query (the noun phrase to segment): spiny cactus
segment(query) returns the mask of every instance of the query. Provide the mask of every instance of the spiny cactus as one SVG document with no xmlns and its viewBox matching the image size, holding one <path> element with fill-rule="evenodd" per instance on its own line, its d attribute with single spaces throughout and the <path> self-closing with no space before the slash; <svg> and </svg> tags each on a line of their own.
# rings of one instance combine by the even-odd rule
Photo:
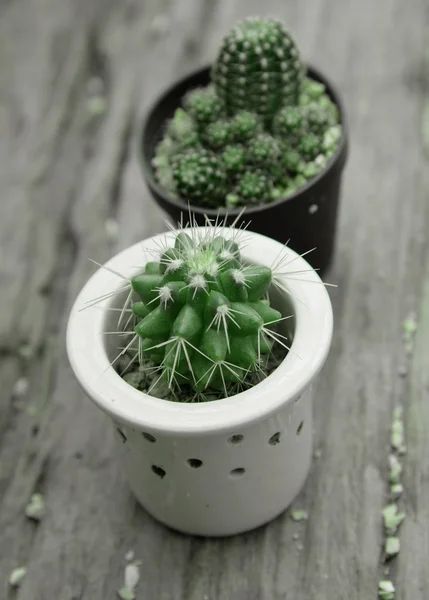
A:
<svg viewBox="0 0 429 600">
<path fill-rule="evenodd" d="M 232 194 L 227 195 L 227 205 L 229 206 L 262 204 L 270 199 L 270 182 L 263 172 L 255 170 L 257 171 L 247 171 L 237 179 L 237 183 Z"/>
<path fill-rule="evenodd" d="M 219 119 L 222 115 L 224 111 L 224 105 L 220 98 L 216 94 L 215 89 L 211 86 L 204 88 L 197 88 L 189 92 L 184 98 L 184 107 L 199 126 L 206 125 Z"/>
<path fill-rule="evenodd" d="M 238 110 L 245 109 L 258 113 L 265 119 L 270 120 L 281 106 L 287 104 L 296 105 L 301 92 L 304 74 L 304 69 L 297 46 L 281 21 L 274 19 L 263 19 L 251 17 L 239 22 L 224 39 L 212 70 L 212 79 L 219 97 L 224 101 L 228 112 L 232 114 Z"/>
<path fill-rule="evenodd" d="M 307 126 L 307 130 L 319 136 L 323 134 L 332 124 L 331 114 L 326 110 L 317 102 L 311 102 L 303 108 L 302 112 L 304 120 Z"/>
<path fill-rule="evenodd" d="M 212 70 L 212 83 L 206 87 L 196 88 L 185 95 L 182 108 L 177 109 L 173 118 L 168 122 L 163 140 L 157 145 L 153 165 L 158 181 L 172 195 L 196 205 L 212 207 L 233 207 L 267 202 L 286 197 L 319 173 L 338 147 L 342 134 L 339 111 L 328 95 L 323 84 L 303 75 L 303 69 L 296 46 L 282 24 L 274 19 L 253 19 L 243 20 L 226 36 Z"/>
<path fill-rule="evenodd" d="M 273 130 L 274 134 L 281 138 L 297 140 L 302 132 L 303 131 L 304 119 L 302 111 L 299 107 L 291 106 L 286 106 L 279 110 L 274 119 L 273 126 Z"/>
<path fill-rule="evenodd" d="M 244 143 L 252 139 L 258 134 L 263 132 L 263 123 L 257 114 L 247 111 L 238 111 L 231 120 L 231 126 L 234 138 L 234 141 Z"/>
<path fill-rule="evenodd" d="M 182 197 L 187 198 L 191 201 L 195 201 L 200 204 L 209 204 L 214 200 L 222 198 L 226 192 L 226 174 L 221 163 L 217 156 L 203 149 L 188 152 L 177 156 L 173 159 L 172 166 L 172 175 L 178 194 Z"/>
<path fill-rule="evenodd" d="M 236 239 L 226 239 L 218 234 L 218 228 L 212 228 L 210 232 L 199 236 L 195 230 L 189 234 L 183 229 L 176 235 L 174 246 L 165 248 L 159 260 L 147 263 L 144 272 L 132 278 L 130 285 L 139 298 L 132 306 L 132 311 L 138 322 L 134 329 L 138 339 L 138 357 L 142 365 L 147 358 L 158 367 L 159 379 L 167 382 L 169 388 L 175 389 L 190 385 L 197 393 L 209 389 L 220 390 L 227 397 L 237 384 L 243 384 L 250 374 L 261 370 L 274 342 L 282 342 L 283 336 L 275 331 L 275 325 L 287 318 L 271 306 L 266 296 L 273 281 L 273 271 L 266 266 L 244 265 Z"/>
<path fill-rule="evenodd" d="M 258 167 L 268 167 L 277 161 L 277 159 L 280 153 L 280 146 L 276 139 L 269 134 L 264 133 L 257 136 L 249 142 L 247 154 L 249 162 Z"/>
<path fill-rule="evenodd" d="M 168 123 L 167 130 L 167 134 L 171 139 L 179 142 L 183 140 L 183 138 L 187 136 L 191 133 L 195 132 L 196 128 L 194 120 L 184 110 L 179 108 L 175 112 L 173 119 Z"/>
<path fill-rule="evenodd" d="M 209 124 L 205 130 L 203 136 L 204 141 L 208 147 L 214 150 L 219 150 L 223 148 L 232 141 L 233 136 L 230 122 L 224 119 L 219 119 L 219 120 Z"/>
<path fill-rule="evenodd" d="M 314 159 L 320 153 L 321 149 L 321 142 L 318 136 L 310 132 L 311 133 L 307 133 L 301 137 L 298 143 L 298 150 L 301 156 L 305 159 Z"/>
<path fill-rule="evenodd" d="M 286 149 L 282 154 L 280 158 L 279 163 L 282 169 L 285 169 L 288 173 L 293 174 L 297 173 L 299 171 L 299 167 L 302 161 L 301 156 L 297 150 L 291 149 Z"/>
<path fill-rule="evenodd" d="M 334 152 L 339 141 L 341 137 L 341 128 L 338 124 L 329 128 L 324 134 L 323 138 L 322 147 L 328 157 Z"/>
<path fill-rule="evenodd" d="M 245 148 L 239 144 L 233 144 L 235 145 L 230 145 L 225 148 L 221 155 L 221 160 L 227 173 L 233 176 L 238 174 L 243 171 L 246 167 L 247 161 Z"/>
</svg>

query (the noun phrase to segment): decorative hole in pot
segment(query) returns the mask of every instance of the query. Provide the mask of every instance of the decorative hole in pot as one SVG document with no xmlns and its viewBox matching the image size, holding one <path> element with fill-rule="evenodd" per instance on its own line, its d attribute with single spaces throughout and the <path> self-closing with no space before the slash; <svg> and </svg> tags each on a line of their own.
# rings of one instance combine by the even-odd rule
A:
<svg viewBox="0 0 429 600">
<path fill-rule="evenodd" d="M 166 473 L 166 471 L 161 467 L 154 465 L 152 465 L 151 469 L 153 473 L 162 479 L 165 477 Z"/>
<path fill-rule="evenodd" d="M 328 79 L 313 67 L 304 65 L 297 44 L 280 20 L 249 18 L 240 22 L 225 36 L 213 64 L 197 71 L 176 83 L 156 100 L 144 123 L 141 139 L 141 160 L 144 176 L 156 202 L 178 223 L 187 214 L 190 207 L 199 225 L 206 225 L 206 216 L 214 220 L 219 215 L 231 225 L 244 207 L 254 230 L 284 243 L 290 240 L 291 245 L 299 254 L 314 249 L 308 258 L 313 267 L 324 270 L 329 266 L 333 253 L 342 173 L 348 155 L 348 138 L 345 114 L 339 93 Z"/>
<path fill-rule="evenodd" d="M 279 444 L 280 442 L 281 433 L 279 432 L 277 432 L 271 436 L 269 440 L 269 444 L 273 446 Z"/>
<path fill-rule="evenodd" d="M 256 233 L 218 226 L 189 228 L 152 237 L 121 252 L 93 275 L 78 297 L 70 315 L 67 332 L 67 351 L 73 371 L 87 395 L 127 434 L 127 451 L 123 458 L 131 489 L 144 508 L 162 523 L 185 533 L 208 536 L 231 535 L 258 527 L 282 513 L 300 492 L 309 471 L 312 454 L 312 418 L 313 382 L 326 360 L 332 337 L 332 311 L 329 297 L 317 274 L 300 255 L 273 240 Z M 279 423 L 293 423 L 306 421 L 299 437 L 287 427 L 281 430 L 281 452 L 273 452 L 270 442 L 280 431 Z M 136 267 L 142 260 L 142 245 L 147 255 L 140 269 Z M 293 273 L 306 271 L 305 282 Z M 275 345 L 282 351 L 275 356 Z M 301 395 L 299 406 L 294 401 Z"/>
<path fill-rule="evenodd" d="M 232 435 L 229 439 L 228 437 L 228 443 L 232 445 L 236 445 L 242 442 L 244 438 L 244 436 L 240 434 L 234 434 L 236 435 Z"/>
<path fill-rule="evenodd" d="M 241 477 L 245 474 L 245 468 L 239 467 L 240 468 L 236 468 L 230 471 L 230 477 L 234 479 Z"/>
</svg>

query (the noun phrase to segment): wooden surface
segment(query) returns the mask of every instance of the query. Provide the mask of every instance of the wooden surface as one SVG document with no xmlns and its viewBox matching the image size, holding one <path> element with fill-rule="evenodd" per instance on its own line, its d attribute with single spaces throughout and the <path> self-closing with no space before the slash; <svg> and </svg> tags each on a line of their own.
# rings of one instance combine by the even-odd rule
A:
<svg viewBox="0 0 429 600">
<path fill-rule="evenodd" d="M 408 453 L 403 458 L 405 491 L 400 504 L 408 515 L 400 531 L 401 552 L 389 569 L 399 600 L 423 600 L 429 596 L 429 107 L 429 8 L 426 0 L 265 0 L 120 0 L 0 0 L 0 384 L 0 598 L 24 600 L 110 600 L 122 584 L 126 552 L 132 549 L 141 561 L 138 600 L 374 600 L 383 575 L 381 510 L 386 503 L 390 425 L 395 405 L 404 405 Z M 239 17 L 263 12 L 282 16 L 294 31 L 306 58 L 325 70 L 344 93 L 350 123 L 351 151 L 344 182 L 336 261 L 327 279 L 340 287 L 332 292 L 336 322 L 335 339 L 329 361 L 317 385 L 316 447 L 319 451 L 307 483 L 295 507 L 308 509 L 309 520 L 295 524 L 287 513 L 264 529 L 230 540 L 191 539 L 166 530 L 140 510 L 127 488 L 109 421 L 82 395 L 67 363 L 64 341 L 67 314 L 79 289 L 94 270 L 88 258 L 103 262 L 120 248 L 164 229 L 163 218 L 145 190 L 135 153 L 139 120 L 156 93 L 174 78 L 211 58 L 223 32 Z M 46 517 L 37 525 L 24 517 L 24 508 L 34 490 L 43 493 L 47 507 Z M 418 324 L 413 351 L 407 358 L 401 337 L 403 319 L 414 311 Z M 104 82 L 105 112 L 96 117 L 88 95 L 97 83 Z M 8 574 L 17 566 L 27 566 L 27 575 L 18 591 L 8 588 Z M 12 392 L 21 378 L 28 378 L 30 388 L 23 396 Z M 111 218 L 119 223 L 118 237 L 112 236 Z M 408 376 L 398 376 L 406 365 Z"/>
</svg>

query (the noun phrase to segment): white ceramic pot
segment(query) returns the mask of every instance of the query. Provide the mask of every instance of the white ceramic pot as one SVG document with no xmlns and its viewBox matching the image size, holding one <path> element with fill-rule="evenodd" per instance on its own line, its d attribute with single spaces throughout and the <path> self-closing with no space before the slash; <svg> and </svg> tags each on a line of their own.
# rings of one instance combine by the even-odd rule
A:
<svg viewBox="0 0 429 600">
<path fill-rule="evenodd" d="M 110 337 L 101 335 L 108 325 L 112 312 L 104 309 L 113 303 L 107 300 L 94 308 L 82 309 L 90 300 L 120 287 L 124 283 L 110 271 L 100 268 L 87 283 L 76 300 L 69 319 L 67 335 L 68 356 L 76 377 L 89 398 L 111 417 L 118 432 L 118 441 L 123 451 L 130 485 L 138 500 L 151 515 L 168 526 L 186 533 L 207 536 L 226 536 L 253 529 L 273 519 L 287 508 L 302 488 L 310 468 L 312 452 L 312 384 L 324 363 L 331 344 L 333 321 L 330 298 L 315 271 L 283 278 L 282 282 L 290 292 L 291 296 L 282 297 L 283 313 L 295 314 L 292 350 L 277 369 L 263 382 L 235 396 L 212 402 L 196 404 L 175 403 L 149 396 L 128 385 L 109 365 L 112 356 L 105 342 Z M 282 251 L 288 256 L 284 270 L 299 272 L 311 269 L 306 261 L 274 240 L 246 231 L 246 245 L 241 254 L 247 262 L 271 266 Z M 142 244 L 136 244 L 111 259 L 106 266 L 130 278 L 137 273 L 136 266 L 142 262 Z M 144 246 L 156 251 L 161 241 L 174 235 L 164 234 L 144 241 Z"/>
</svg>

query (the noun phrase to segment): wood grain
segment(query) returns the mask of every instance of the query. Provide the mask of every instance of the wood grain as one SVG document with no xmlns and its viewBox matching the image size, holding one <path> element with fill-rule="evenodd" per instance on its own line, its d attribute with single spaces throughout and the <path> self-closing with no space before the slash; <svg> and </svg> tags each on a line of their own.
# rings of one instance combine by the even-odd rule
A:
<svg viewBox="0 0 429 600">
<path fill-rule="evenodd" d="M 11 0 L 0 3 L 0 306 L 0 598 L 26 600 L 108 600 L 122 584 L 125 553 L 132 548 L 142 563 L 137 598 L 164 600 L 375 600 L 379 578 L 383 578 L 381 511 L 387 500 L 389 436 L 393 407 L 404 405 L 408 452 L 403 459 L 405 492 L 401 504 L 408 515 L 400 533 L 401 551 L 389 570 L 401 600 L 414 600 L 427 597 L 429 538 L 429 367 L 427 351 L 429 340 L 429 171 L 422 125 L 428 91 L 429 12 L 425 0 L 360 0 L 259 1 L 253 0 L 121 0 Z M 309 510 L 307 522 L 294 523 L 287 513 L 263 529 L 229 540 L 190 539 L 162 528 L 139 508 L 129 492 L 116 451 L 115 436 L 106 418 L 82 396 L 68 365 L 63 344 L 67 314 L 76 295 L 93 270 L 88 258 L 102 262 L 119 249 L 165 228 L 162 215 L 152 202 L 142 180 L 137 155 L 139 121 L 158 92 L 173 79 L 211 59 L 224 31 L 242 16 L 261 13 L 280 15 L 291 26 L 307 58 L 329 74 L 344 94 L 350 124 L 351 152 L 344 182 L 336 261 L 327 279 L 340 285 L 332 294 L 336 323 L 333 350 L 317 385 L 316 447 L 319 451 L 306 486 L 294 506 Z M 24 518 L 24 508 L 34 490 L 43 492 L 48 510 L 38 526 Z M 413 310 L 419 323 L 413 353 L 406 357 L 401 338 L 401 322 Z M 95 84 L 104 88 L 105 112 L 91 115 L 90 92 Z M 6 582 L 13 567 L 26 565 L 28 573 L 17 593 Z M 14 384 L 21 377 L 29 378 L 30 389 L 22 399 L 13 395 Z M 111 236 L 105 222 L 114 218 L 119 227 L 117 240 Z M 409 375 L 401 379 L 397 371 L 406 364 Z"/>
</svg>

